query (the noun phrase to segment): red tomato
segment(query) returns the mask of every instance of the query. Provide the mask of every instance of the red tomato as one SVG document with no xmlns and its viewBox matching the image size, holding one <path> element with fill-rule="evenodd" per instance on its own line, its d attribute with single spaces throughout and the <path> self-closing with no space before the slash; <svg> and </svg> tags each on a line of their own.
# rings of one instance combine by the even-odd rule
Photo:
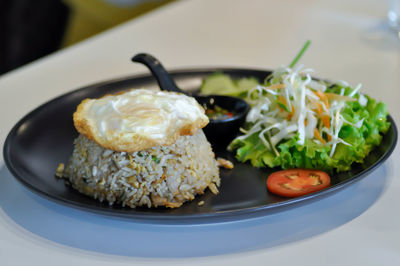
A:
<svg viewBox="0 0 400 266">
<path fill-rule="evenodd" d="M 285 197 L 295 197 L 305 195 L 317 191 L 324 189 L 330 185 L 330 178 L 328 174 L 324 172 L 319 170 L 305 169 L 289 169 L 275 172 L 270 175 L 267 180 L 267 187 L 269 191 L 275 194 Z"/>
</svg>

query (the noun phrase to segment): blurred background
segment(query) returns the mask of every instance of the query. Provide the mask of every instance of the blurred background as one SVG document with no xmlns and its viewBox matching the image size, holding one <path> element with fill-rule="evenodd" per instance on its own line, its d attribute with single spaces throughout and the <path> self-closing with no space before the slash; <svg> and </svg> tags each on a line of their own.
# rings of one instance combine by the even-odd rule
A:
<svg viewBox="0 0 400 266">
<path fill-rule="evenodd" d="M 71 45 L 119 24 L 123 22 L 137 17 L 171 2 L 175 0 L 33 0 L 0 0 L 0 75 L 55 51 Z"/>
</svg>

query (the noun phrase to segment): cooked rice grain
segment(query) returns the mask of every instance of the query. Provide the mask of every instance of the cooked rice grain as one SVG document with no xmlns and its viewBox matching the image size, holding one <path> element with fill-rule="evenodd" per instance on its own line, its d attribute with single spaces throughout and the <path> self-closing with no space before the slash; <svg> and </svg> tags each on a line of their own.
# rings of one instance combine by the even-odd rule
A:
<svg viewBox="0 0 400 266">
<path fill-rule="evenodd" d="M 158 146 L 146 150 L 130 153 L 107 150 L 92 141 L 81 135 L 74 142 L 74 151 L 63 173 L 63 177 L 69 180 L 74 188 L 83 193 L 101 201 L 106 200 L 110 205 L 117 203 L 134 208 L 138 206 L 156 207 L 163 206 L 173 208 L 181 206 L 186 201 L 193 200 L 196 194 L 202 194 L 208 186 L 213 193 L 218 193 L 217 187 L 220 183 L 218 168 L 212 149 L 202 130 L 198 130 L 194 136 L 181 136 L 176 143 L 170 146 Z"/>
</svg>

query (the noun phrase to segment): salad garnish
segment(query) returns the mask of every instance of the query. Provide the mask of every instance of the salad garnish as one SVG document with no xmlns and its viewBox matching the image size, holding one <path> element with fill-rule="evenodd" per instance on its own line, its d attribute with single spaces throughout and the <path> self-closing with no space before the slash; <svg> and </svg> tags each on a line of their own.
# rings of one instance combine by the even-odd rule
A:
<svg viewBox="0 0 400 266">
<path fill-rule="evenodd" d="M 237 84 L 254 82 L 254 78 L 233 81 L 229 76 L 219 73 L 211 76 L 204 81 L 202 90 L 214 94 L 219 91 L 218 83 L 231 84 L 230 88 L 225 87 L 222 91 L 238 96 L 243 98 L 250 103 L 251 107 L 246 119 L 246 123 L 241 130 L 242 135 L 233 140 L 228 149 L 236 151 L 236 156 L 239 161 L 250 161 L 253 166 L 258 167 L 268 166 L 273 167 L 280 166 L 285 169 L 290 168 L 307 168 L 324 170 L 330 172 L 334 169 L 341 171 L 349 170 L 353 162 L 361 162 L 375 145 L 379 145 L 382 138 L 380 133 L 384 133 L 388 130 L 390 125 L 386 118 L 388 114 L 386 105 L 371 98 L 367 95 L 360 93 L 361 83 L 353 88 L 344 81 L 334 83 L 313 79 L 314 71 L 301 65 L 297 67 L 294 66 L 311 42 L 307 42 L 288 68 L 283 66 L 276 69 L 265 80 L 262 84 L 258 83 L 249 89 L 240 88 Z"/>
</svg>

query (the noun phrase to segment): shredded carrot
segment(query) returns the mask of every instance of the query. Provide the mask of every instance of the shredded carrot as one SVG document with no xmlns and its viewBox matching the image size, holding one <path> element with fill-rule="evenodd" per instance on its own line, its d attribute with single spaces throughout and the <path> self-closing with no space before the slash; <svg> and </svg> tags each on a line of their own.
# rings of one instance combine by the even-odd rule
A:
<svg viewBox="0 0 400 266">
<path fill-rule="evenodd" d="M 323 111 L 322 106 L 321 104 L 314 102 L 313 102 L 315 107 L 316 107 L 315 111 L 319 114 L 317 115 L 321 115 Z"/>
<path fill-rule="evenodd" d="M 327 134 L 327 137 L 328 141 L 331 141 L 332 138 L 330 134 Z"/>
<path fill-rule="evenodd" d="M 324 100 L 325 105 L 328 110 L 330 107 L 330 105 L 327 97 L 325 97 Z"/>
<path fill-rule="evenodd" d="M 281 95 L 279 95 L 278 100 L 282 103 L 286 105 L 287 102 L 286 101 L 285 97 Z"/>
<path fill-rule="evenodd" d="M 278 103 L 279 102 L 284 105 L 287 106 L 287 103 L 285 97 L 284 97 L 281 95 L 279 95 L 278 99 Z M 280 107 L 278 108 L 282 111 L 287 111 L 285 110 L 284 109 Z"/>
<path fill-rule="evenodd" d="M 290 121 L 292 119 L 295 113 L 295 109 L 292 104 L 291 108 L 292 106 L 291 111 L 291 113 L 289 113 L 288 118 Z"/>
<path fill-rule="evenodd" d="M 322 137 L 317 129 L 314 129 L 314 134 L 315 138 L 319 140 L 321 143 L 325 144 L 326 142 Z"/>
<path fill-rule="evenodd" d="M 275 84 L 268 87 L 268 89 L 272 89 L 272 90 L 284 88 L 286 87 L 286 85 L 282 83 L 280 84 Z"/>
<path fill-rule="evenodd" d="M 330 116 L 326 115 L 324 115 L 320 116 L 320 117 L 324 126 L 329 129 L 330 127 Z"/>
<path fill-rule="evenodd" d="M 315 110 L 318 116 L 321 120 L 324 126 L 329 129 L 330 127 L 330 116 L 323 113 L 323 109 L 321 104 L 319 103 L 313 102 L 315 107 L 317 107 L 313 110 Z"/>
<path fill-rule="evenodd" d="M 315 94 L 322 100 L 320 101 L 323 101 L 327 109 L 331 108 L 330 107 L 329 103 L 328 98 L 323 92 L 317 90 L 316 92 L 315 90 Z"/>
</svg>

